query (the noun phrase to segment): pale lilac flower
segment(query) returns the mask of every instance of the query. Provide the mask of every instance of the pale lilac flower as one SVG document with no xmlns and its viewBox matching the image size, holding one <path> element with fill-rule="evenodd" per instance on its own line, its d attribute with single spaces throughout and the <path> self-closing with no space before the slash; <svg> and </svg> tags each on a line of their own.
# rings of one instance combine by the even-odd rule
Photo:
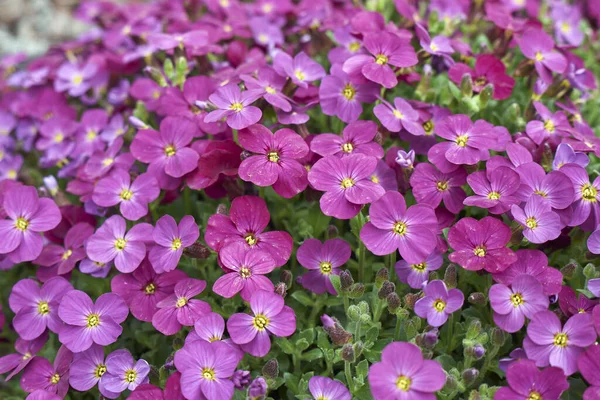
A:
<svg viewBox="0 0 600 400">
<path fill-rule="evenodd" d="M 157 244 L 150 249 L 148 258 L 154 270 L 158 273 L 166 272 L 174 270 L 177 266 L 185 248 L 189 247 L 197 241 L 199 236 L 199 229 L 193 217 L 188 215 L 183 217 L 178 225 L 173 217 L 169 215 L 163 215 L 157 222 L 152 234 L 153 240 Z"/>
<path fill-rule="evenodd" d="M 300 87 L 304 88 L 308 88 L 308 82 L 312 82 L 321 79 L 326 75 L 325 71 L 321 65 L 309 57 L 306 53 L 302 52 L 299 53 L 293 58 L 288 54 L 280 50 L 275 56 L 273 62 L 273 67 L 278 74 L 285 77 L 290 78 L 293 83 Z"/>
<path fill-rule="evenodd" d="M 524 229 L 523 234 L 531 243 L 543 243 L 547 241 L 556 239 L 560 235 L 562 226 L 559 215 L 553 211 L 549 203 L 545 202 L 541 196 L 532 196 L 527 202 L 524 209 L 515 204 L 512 205 L 511 212 L 514 218 Z"/>
<path fill-rule="evenodd" d="M 261 92 L 257 90 L 249 90 L 242 92 L 236 84 L 230 83 L 220 88 L 208 98 L 218 109 L 207 114 L 203 121 L 207 123 L 216 122 L 222 119 L 226 118 L 227 124 L 234 129 L 243 129 L 258 122 L 262 116 L 261 110 L 257 107 L 250 105 L 261 96 Z"/>
</svg>

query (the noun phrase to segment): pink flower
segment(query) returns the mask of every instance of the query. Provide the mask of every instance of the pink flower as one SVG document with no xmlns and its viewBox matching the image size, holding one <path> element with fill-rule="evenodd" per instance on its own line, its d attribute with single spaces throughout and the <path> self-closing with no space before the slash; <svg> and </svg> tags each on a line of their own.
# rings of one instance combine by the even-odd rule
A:
<svg viewBox="0 0 600 400">
<path fill-rule="evenodd" d="M 157 274 L 174 270 L 177 266 L 183 253 L 184 249 L 190 246 L 196 242 L 199 236 L 199 229 L 193 217 L 188 215 L 183 217 L 178 225 L 173 217 L 169 215 L 165 215 L 157 221 L 152 234 L 153 239 L 156 245 L 151 248 L 148 258 Z"/>
<path fill-rule="evenodd" d="M 337 275 L 340 273 L 339 268 L 345 264 L 349 259 L 351 255 L 351 249 L 349 244 L 345 241 L 341 239 L 334 239 L 328 240 L 323 243 L 316 239 L 306 239 L 297 251 L 297 258 L 299 263 L 310 271 L 301 276 L 301 285 L 317 294 L 321 294 L 326 291 L 335 296 L 336 291 L 331 283 L 329 276 L 332 274 Z"/>
</svg>

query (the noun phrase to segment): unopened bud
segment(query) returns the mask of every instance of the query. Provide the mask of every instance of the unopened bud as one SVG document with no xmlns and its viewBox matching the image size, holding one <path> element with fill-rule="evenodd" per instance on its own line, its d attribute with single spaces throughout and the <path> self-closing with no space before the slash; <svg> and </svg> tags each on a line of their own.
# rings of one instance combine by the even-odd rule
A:
<svg viewBox="0 0 600 400">
<path fill-rule="evenodd" d="M 487 107 L 488 104 L 490 99 L 492 99 L 494 91 L 494 89 L 493 85 L 489 84 L 482 90 L 479 96 L 480 104 L 480 106 L 482 109 Z"/>
<path fill-rule="evenodd" d="M 438 340 L 438 336 L 439 332 L 437 328 L 435 328 L 423 334 L 423 341 L 424 347 L 432 349 L 437 344 Z"/>
<path fill-rule="evenodd" d="M 365 291 L 365 285 L 361 283 L 357 283 L 352 286 L 349 293 L 349 297 L 355 299 L 362 297 Z"/>
<path fill-rule="evenodd" d="M 226 205 L 224 204 L 220 204 L 217 206 L 216 213 L 216 214 L 223 215 L 227 216 L 228 214 L 228 209 Z"/>
<path fill-rule="evenodd" d="M 279 368 L 278 361 L 275 359 L 271 359 L 263 366 L 262 371 L 263 376 L 268 379 L 274 379 L 278 377 L 279 373 Z"/>
<path fill-rule="evenodd" d="M 408 294 L 404 296 L 404 302 L 407 308 L 411 310 L 414 309 L 414 306 L 417 301 L 418 299 L 419 301 L 419 296 L 416 294 L 412 293 L 408 293 Z"/>
<path fill-rule="evenodd" d="M 285 283 L 281 282 L 280 282 L 275 285 L 275 290 L 274 288 L 275 293 L 276 293 L 282 297 L 285 298 L 287 294 L 287 287 Z"/>
<path fill-rule="evenodd" d="M 569 263 L 560 269 L 560 271 L 563 275 L 564 277 L 568 279 L 572 278 L 573 275 L 577 267 L 577 264 L 573 263 Z"/>
<path fill-rule="evenodd" d="M 394 292 L 389 294 L 386 298 L 388 309 L 388 310 L 391 314 L 395 314 L 401 305 L 401 300 L 397 293 L 395 292 Z"/>
<path fill-rule="evenodd" d="M 344 292 L 350 289 L 350 287 L 354 285 L 354 281 L 351 274 L 349 270 L 345 270 L 340 273 L 340 282 L 341 288 Z"/>
<path fill-rule="evenodd" d="M 267 384 L 264 378 L 259 376 L 251 383 L 248 390 L 248 394 L 252 400 L 259 399 L 261 400 L 265 398 L 267 391 Z"/>
<path fill-rule="evenodd" d="M 365 324 L 367 324 L 371 322 L 371 315 L 369 314 L 361 314 L 360 319 L 360 323 Z"/>
<path fill-rule="evenodd" d="M 349 319 L 353 321 L 357 321 L 360 319 L 361 313 L 359 307 L 355 305 L 352 305 L 348 307 L 347 315 Z"/>
<path fill-rule="evenodd" d="M 456 288 L 457 284 L 457 268 L 455 264 L 449 264 L 445 272 L 444 277 L 444 281 L 448 289 L 455 288 Z"/>
<path fill-rule="evenodd" d="M 466 385 L 469 385 L 475 381 L 479 375 L 479 371 L 477 369 L 473 368 L 468 368 L 462 372 L 462 378 Z"/>
<path fill-rule="evenodd" d="M 236 370 L 232 376 L 232 380 L 236 389 L 241 390 L 245 389 L 250 383 L 251 379 L 251 375 L 249 371 L 241 370 Z"/>
<path fill-rule="evenodd" d="M 136 128 L 136 129 L 141 130 L 149 129 L 149 126 L 143 121 L 137 117 L 132 115 L 128 119 L 129 123 Z"/>
<path fill-rule="evenodd" d="M 183 347 L 184 343 L 183 339 L 177 337 L 173 339 L 172 346 L 175 351 L 179 350 Z"/>
<path fill-rule="evenodd" d="M 477 305 L 485 305 L 487 301 L 486 297 L 483 293 L 479 292 L 474 292 L 476 293 L 471 293 L 468 297 L 468 301 L 470 304 Z"/>
<path fill-rule="evenodd" d="M 446 381 L 444 387 L 446 389 L 449 391 L 454 391 L 458 386 L 457 378 L 452 375 L 448 374 L 446 378 Z"/>
<path fill-rule="evenodd" d="M 166 79 L 160 70 L 156 68 L 151 66 L 148 66 L 144 68 L 144 70 L 151 78 L 153 80 L 160 86 L 162 87 L 166 87 L 167 85 Z"/>
<path fill-rule="evenodd" d="M 380 289 L 384 283 L 384 282 L 389 280 L 389 274 L 387 268 L 382 268 L 378 270 L 376 275 L 375 282 L 376 287 Z"/>
<path fill-rule="evenodd" d="M 381 287 L 381 288 L 378 293 L 379 300 L 380 299 L 384 299 L 390 294 L 395 292 L 395 285 L 391 282 L 389 281 L 385 281 Z"/>
<path fill-rule="evenodd" d="M 382 145 L 384 144 L 384 138 L 381 132 L 378 130 L 374 138 L 374 141 L 379 144 Z"/>
<path fill-rule="evenodd" d="M 476 360 L 478 360 L 482 358 L 485 354 L 485 349 L 481 344 L 477 344 L 469 347 L 465 350 L 468 355 Z"/>
<path fill-rule="evenodd" d="M 472 89 L 473 85 L 472 78 L 470 74 L 464 74 L 462 77 L 460 85 L 461 93 L 463 96 L 468 97 L 472 97 Z"/>
<path fill-rule="evenodd" d="M 362 354 L 363 350 L 364 347 L 362 342 L 360 341 L 359 341 L 353 345 L 354 350 L 355 354 L 355 359 L 359 357 Z"/>
<path fill-rule="evenodd" d="M 320 318 L 324 329 L 326 330 L 335 327 L 336 323 L 336 321 L 328 315 L 327 314 L 323 314 Z"/>
<path fill-rule="evenodd" d="M 287 270 L 281 270 L 279 280 L 280 278 L 280 281 L 286 284 L 288 288 L 291 287 L 293 279 L 293 275 L 291 271 Z"/>
<path fill-rule="evenodd" d="M 339 232 L 336 226 L 334 225 L 329 225 L 327 231 L 329 238 L 334 238 L 338 236 L 339 234 Z"/>
<path fill-rule="evenodd" d="M 502 346 L 504 344 L 505 340 L 505 334 L 503 330 L 496 327 L 492 329 L 491 334 L 491 338 L 493 343 L 498 346 Z"/>
<path fill-rule="evenodd" d="M 358 303 L 358 307 L 361 314 L 366 314 L 370 313 L 370 309 L 369 305 L 366 301 L 362 301 Z"/>
<path fill-rule="evenodd" d="M 594 264 L 589 263 L 584 267 L 583 272 L 584 276 L 588 279 L 592 279 L 596 278 L 596 269 L 594 265 Z"/>
<path fill-rule="evenodd" d="M 355 361 L 355 351 L 352 345 L 353 344 L 348 343 L 343 346 L 341 354 L 342 359 L 345 361 L 352 363 Z"/>
<path fill-rule="evenodd" d="M 211 254 L 211 250 L 207 247 L 200 243 L 196 242 L 190 246 L 186 247 L 183 252 L 187 257 L 197 259 L 207 259 Z"/>
<path fill-rule="evenodd" d="M 341 325 L 337 324 L 332 328 L 327 330 L 328 333 L 334 345 L 337 346 L 343 345 L 352 341 L 352 334 L 346 331 Z"/>
</svg>

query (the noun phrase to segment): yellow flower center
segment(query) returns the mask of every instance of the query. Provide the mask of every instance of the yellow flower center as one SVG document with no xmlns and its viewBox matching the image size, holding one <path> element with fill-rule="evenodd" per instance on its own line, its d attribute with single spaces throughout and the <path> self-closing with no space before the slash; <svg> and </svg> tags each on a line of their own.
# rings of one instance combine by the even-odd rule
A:
<svg viewBox="0 0 600 400">
<path fill-rule="evenodd" d="M 468 135 L 460 135 L 462 136 L 458 136 L 455 140 L 455 143 L 460 147 L 466 147 L 468 140 Z"/>
<path fill-rule="evenodd" d="M 61 143 L 64 139 L 64 135 L 61 133 L 57 133 L 54 137 L 54 139 L 53 139 L 55 143 Z"/>
<path fill-rule="evenodd" d="M 175 238 L 172 243 L 171 249 L 174 251 L 175 251 L 181 248 L 182 244 L 181 239 L 177 238 Z"/>
<path fill-rule="evenodd" d="M 174 146 L 172 145 L 167 145 L 169 146 L 165 147 L 164 152 L 167 157 L 171 157 L 175 155 L 176 154 L 176 150 Z"/>
<path fill-rule="evenodd" d="M 203 368 L 202 371 L 202 378 L 203 378 L 210 381 L 215 381 L 216 379 L 215 373 L 214 369 L 210 368 Z"/>
<path fill-rule="evenodd" d="M 539 392 L 533 391 L 532 390 L 526 400 L 543 400 L 542 396 Z"/>
<path fill-rule="evenodd" d="M 534 194 L 540 195 L 541 197 L 545 198 L 547 197 L 547 193 L 543 191 L 539 190 L 536 190 L 535 192 L 534 190 Z"/>
<path fill-rule="evenodd" d="M 27 360 L 32 357 L 32 354 L 29 352 L 27 352 L 22 356 L 22 360 Z"/>
<path fill-rule="evenodd" d="M 406 392 L 410 389 L 411 383 L 411 379 L 405 376 L 401 375 L 402 376 L 399 376 L 396 382 L 396 384 L 397 388 L 405 392 Z"/>
<path fill-rule="evenodd" d="M 388 57 L 383 54 L 378 54 L 376 57 L 375 62 L 380 65 L 385 65 L 388 61 Z"/>
<path fill-rule="evenodd" d="M 567 346 L 568 341 L 568 337 L 566 334 L 562 333 L 557 333 L 554 337 L 553 344 L 556 346 L 563 348 Z"/>
<path fill-rule="evenodd" d="M 110 166 L 114 161 L 114 159 L 112 158 L 107 158 L 103 160 L 102 163 L 103 166 L 106 167 Z"/>
<path fill-rule="evenodd" d="M 301 81 L 303 81 L 305 78 L 305 74 L 300 70 L 296 70 L 295 73 L 296 78 Z"/>
<path fill-rule="evenodd" d="M 521 293 L 515 293 L 510 296 L 510 300 L 514 307 L 517 307 L 523 305 L 525 302 Z"/>
<path fill-rule="evenodd" d="M 125 201 L 130 201 L 133 195 L 133 192 L 128 189 L 123 189 L 120 194 L 120 198 Z"/>
<path fill-rule="evenodd" d="M 348 101 L 353 100 L 354 96 L 355 96 L 356 92 L 355 88 L 349 83 L 347 84 L 346 84 L 342 92 L 342 93 L 344 96 Z"/>
<path fill-rule="evenodd" d="M 404 117 L 404 116 L 399 110 L 395 109 L 394 108 L 393 113 L 394 117 L 398 119 L 403 119 Z"/>
<path fill-rule="evenodd" d="M 276 93 L 276 89 L 274 89 L 274 88 L 270 86 L 266 86 L 265 89 L 266 92 L 270 94 L 274 94 Z"/>
<path fill-rule="evenodd" d="M 432 121 L 430 120 L 422 124 L 424 130 L 426 135 L 428 135 L 428 136 L 432 134 L 434 127 L 434 125 Z"/>
<path fill-rule="evenodd" d="M 58 384 L 61 378 L 59 374 L 57 373 L 56 373 L 50 377 L 50 383 L 54 385 Z"/>
<path fill-rule="evenodd" d="M 269 320 L 265 315 L 259 314 L 254 317 L 253 321 L 253 325 L 257 330 L 261 331 L 265 329 L 269 324 Z"/>
<path fill-rule="evenodd" d="M 83 81 L 83 76 L 79 74 L 77 74 L 72 77 L 72 83 L 75 85 L 80 85 Z"/>
<path fill-rule="evenodd" d="M 106 373 L 107 369 L 105 365 L 103 364 L 99 364 L 96 368 L 94 374 L 94 375 L 96 378 L 100 378 Z"/>
<path fill-rule="evenodd" d="M 268 43 L 268 36 L 266 34 L 262 33 L 260 35 L 259 33 L 258 39 L 259 43 L 263 43 L 264 44 Z"/>
<path fill-rule="evenodd" d="M 563 22 L 560 27 L 561 31 L 565 33 L 568 33 L 571 29 L 570 25 L 566 22 Z"/>
<path fill-rule="evenodd" d="M 319 265 L 321 273 L 325 275 L 329 275 L 331 273 L 332 269 L 332 264 L 329 262 L 324 261 L 319 263 L 321 264 Z"/>
<path fill-rule="evenodd" d="M 132 369 L 129 369 L 125 371 L 125 375 L 124 378 L 127 383 L 134 383 L 137 377 L 137 373 L 136 371 Z"/>
<path fill-rule="evenodd" d="M 425 271 L 426 271 L 427 266 L 425 262 L 417 264 L 412 264 L 411 267 L 414 270 L 421 273 Z"/>
<path fill-rule="evenodd" d="M 209 338 L 208 341 L 212 343 L 213 342 L 222 340 L 221 339 L 221 338 L 216 336 L 213 336 Z"/>
<path fill-rule="evenodd" d="M 499 200 L 501 196 L 499 192 L 498 192 L 493 191 L 488 193 L 487 198 L 491 200 Z"/>
<path fill-rule="evenodd" d="M 407 231 L 407 227 L 406 223 L 399 221 L 398 221 L 393 225 L 393 229 L 392 229 L 394 233 L 401 236 L 405 235 Z"/>
<path fill-rule="evenodd" d="M 360 43 L 356 42 L 352 42 L 348 47 L 349 51 L 354 53 L 358 51 L 359 50 L 361 46 Z"/>
<path fill-rule="evenodd" d="M 94 263 L 98 268 L 102 268 L 107 264 L 100 262 L 94 262 Z"/>
<path fill-rule="evenodd" d="M 343 143 L 341 147 L 343 152 L 347 153 L 351 153 L 354 149 L 353 144 L 351 143 Z"/>
<path fill-rule="evenodd" d="M 374 183 L 379 184 L 380 182 L 379 178 L 375 175 L 372 175 L 371 177 L 371 181 Z"/>
<path fill-rule="evenodd" d="M 126 240 L 122 238 L 118 238 L 115 242 L 115 247 L 118 251 L 122 251 L 125 249 L 127 242 Z"/>
<path fill-rule="evenodd" d="M 254 234 L 248 233 L 244 238 L 248 245 L 253 246 L 258 242 L 257 238 L 253 235 Z"/>
<path fill-rule="evenodd" d="M 27 230 L 29 223 L 29 221 L 22 217 L 19 217 L 16 219 L 15 226 L 18 230 L 24 231 L 23 232 Z"/>
<path fill-rule="evenodd" d="M 267 156 L 269 161 L 275 163 L 279 161 L 280 160 L 280 156 L 279 156 L 278 152 L 274 151 L 272 151 L 267 154 Z"/>
<path fill-rule="evenodd" d="M 352 187 L 355 184 L 353 179 L 351 178 L 344 178 L 341 182 L 341 187 L 345 189 Z"/>
<path fill-rule="evenodd" d="M 97 133 L 95 131 L 91 130 L 87 132 L 86 138 L 88 141 L 92 141 L 97 138 Z"/>
<path fill-rule="evenodd" d="M 536 60 L 541 62 L 542 61 L 544 60 L 544 57 L 542 53 L 540 52 L 536 52 L 535 57 Z"/>
<path fill-rule="evenodd" d="M 147 295 L 150 295 L 155 293 L 156 287 L 153 283 L 149 283 L 149 284 L 145 286 L 144 291 Z"/>
<path fill-rule="evenodd" d="M 246 267 L 242 267 L 241 269 L 240 267 L 240 276 L 244 279 L 245 279 L 249 278 L 252 274 L 250 269 Z"/>
<path fill-rule="evenodd" d="M 236 102 L 232 104 L 231 103 L 230 110 L 232 110 L 239 113 L 240 112 L 242 111 L 244 107 L 242 103 Z"/>
<path fill-rule="evenodd" d="M 446 181 L 438 181 L 436 185 L 438 191 L 443 192 L 441 191 L 446 191 L 448 188 L 448 182 Z"/>
<path fill-rule="evenodd" d="M 441 299 L 436 299 L 433 304 L 433 308 L 438 312 L 443 312 L 446 307 L 446 303 Z"/>
<path fill-rule="evenodd" d="M 44 301 L 41 301 L 38 303 L 37 310 L 40 315 L 47 315 L 50 311 L 48 302 Z"/>
<path fill-rule="evenodd" d="M 550 133 L 554 133 L 555 131 L 555 125 L 553 121 L 552 120 L 548 120 L 544 122 L 544 129 L 548 131 Z"/>
<path fill-rule="evenodd" d="M 62 260 L 66 260 L 69 259 L 73 252 L 69 249 L 70 250 L 65 251 L 62 256 Z"/>
<path fill-rule="evenodd" d="M 438 46 L 433 43 L 431 43 L 430 46 L 430 48 L 432 52 L 436 52 L 439 49 Z"/>
<path fill-rule="evenodd" d="M 598 198 L 596 198 L 598 193 L 596 188 L 592 185 L 590 183 L 586 183 L 581 187 L 582 197 L 585 200 L 591 202 L 596 202 Z"/>
<path fill-rule="evenodd" d="M 484 246 L 477 246 L 474 250 L 474 255 L 478 256 L 479 257 L 485 257 L 486 255 L 486 250 Z"/>
<path fill-rule="evenodd" d="M 100 323 L 100 316 L 97 314 L 90 314 L 87 316 L 87 320 L 86 324 L 88 328 L 92 328 L 97 327 Z"/>
<path fill-rule="evenodd" d="M 16 179 L 17 175 L 17 171 L 13 169 L 9 169 L 7 173 L 7 177 L 10 179 Z"/>
<path fill-rule="evenodd" d="M 477 78 L 476 78 L 474 82 L 476 86 L 484 86 L 487 82 L 487 80 L 485 76 L 481 76 Z"/>
<path fill-rule="evenodd" d="M 531 229 L 533 230 L 533 229 L 537 228 L 538 224 L 536 218 L 534 217 L 528 217 L 526 221 L 526 226 Z"/>
<path fill-rule="evenodd" d="M 184 307 L 188 302 L 188 299 L 185 297 L 180 297 L 177 299 L 176 306 L 178 308 Z"/>
</svg>

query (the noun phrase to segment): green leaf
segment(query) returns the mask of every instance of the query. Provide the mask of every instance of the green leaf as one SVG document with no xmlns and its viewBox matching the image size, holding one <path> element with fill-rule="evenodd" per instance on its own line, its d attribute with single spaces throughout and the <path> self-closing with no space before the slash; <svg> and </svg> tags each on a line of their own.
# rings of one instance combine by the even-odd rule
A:
<svg viewBox="0 0 600 400">
<path fill-rule="evenodd" d="M 333 286 L 338 294 L 341 293 L 341 283 L 339 275 L 331 274 L 330 273 L 329 278 Z"/>
<path fill-rule="evenodd" d="M 286 372 L 285 374 L 284 372 L 284 378 L 286 386 L 292 393 L 297 394 L 299 393 L 298 388 L 298 384 L 299 382 L 298 377 L 291 373 Z"/>
<path fill-rule="evenodd" d="M 301 290 L 297 290 L 291 294 L 292 295 L 290 296 L 303 305 L 308 307 L 312 307 L 314 305 L 314 301 L 312 299 L 305 291 Z"/>
<path fill-rule="evenodd" d="M 297 336 L 298 339 L 304 339 L 310 344 L 312 344 L 314 340 L 315 334 L 315 332 L 313 328 L 302 330 Z"/>
<path fill-rule="evenodd" d="M 294 347 L 288 339 L 282 338 L 277 338 L 276 342 L 284 353 L 289 354 L 293 354 L 295 350 Z"/>
<path fill-rule="evenodd" d="M 379 335 L 379 327 L 375 326 L 367 330 L 365 337 L 365 341 L 368 342 L 375 342 L 377 339 Z"/>
<path fill-rule="evenodd" d="M 308 341 L 304 338 L 300 338 L 302 339 L 298 339 L 295 343 L 297 350 L 302 351 L 306 350 L 310 345 Z"/>
<path fill-rule="evenodd" d="M 364 379 L 368 374 L 369 365 L 367 361 L 368 360 L 361 360 L 356 366 L 356 375 Z"/>
<path fill-rule="evenodd" d="M 302 358 L 307 361 L 314 361 L 323 358 L 323 353 L 321 349 L 312 349 L 307 352 L 303 353 Z"/>
<path fill-rule="evenodd" d="M 327 229 L 331 220 L 331 217 L 324 215 L 321 210 L 318 201 L 310 209 L 308 215 L 308 222 L 312 228 L 314 237 L 320 237 L 323 232 Z"/>
<path fill-rule="evenodd" d="M 457 85 L 450 81 L 448 81 L 448 86 L 450 90 L 450 91 L 454 98 L 460 101 L 462 97 L 462 95 L 460 89 Z"/>
</svg>

